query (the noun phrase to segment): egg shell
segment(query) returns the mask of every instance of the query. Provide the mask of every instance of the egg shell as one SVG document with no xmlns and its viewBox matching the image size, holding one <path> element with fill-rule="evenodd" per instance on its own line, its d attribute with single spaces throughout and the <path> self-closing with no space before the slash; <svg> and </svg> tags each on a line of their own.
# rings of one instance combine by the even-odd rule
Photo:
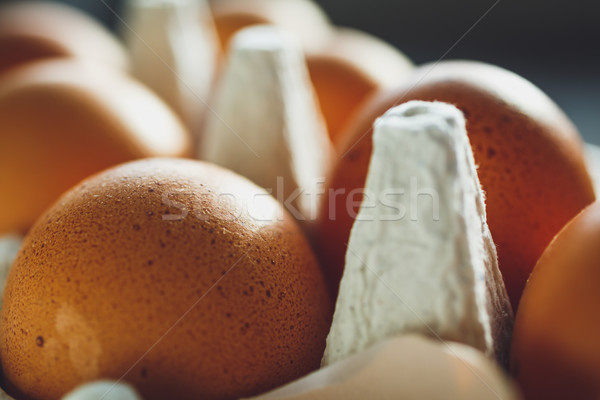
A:
<svg viewBox="0 0 600 400">
<path fill-rule="evenodd" d="M 166 105 L 145 87 L 122 74 L 73 60 L 51 60 L 34 62 L 2 75 L 0 82 L 0 233 L 25 232 L 45 209 L 51 205 L 63 192 L 86 177 L 107 167 L 135 159 L 156 156 L 182 156 L 191 153 L 189 135 L 179 120 Z"/>
<path fill-rule="evenodd" d="M 8 279 L 0 321 L 0 358 L 8 392 L 38 399 L 56 399 L 79 384 L 98 379 L 120 379 L 133 384 L 145 399 L 229 399 L 258 394 L 292 380 L 318 368 L 333 309 L 322 273 L 304 236 L 293 218 L 265 191 L 244 178 L 220 167 L 192 160 L 150 159 L 124 164 L 91 177 L 64 195 L 35 225 L 26 238 Z"/>
<path fill-rule="evenodd" d="M 295 34 L 302 43 L 305 50 L 312 51 L 319 49 L 326 41 L 331 32 L 330 22 L 325 14 L 313 0 L 220 0 L 211 3 L 215 24 L 223 49 L 227 49 L 229 43 L 234 34 L 241 29 L 250 25 L 267 24 L 273 24 L 286 29 Z"/>
<path fill-rule="evenodd" d="M 498 366 L 480 352 L 469 346 L 453 342 L 440 342 L 414 334 L 395 337 L 381 342 L 355 355 L 313 373 L 301 379 L 252 400 L 317 400 L 340 399 L 356 400 L 370 398 L 383 400 L 402 399 L 476 400 L 489 399 L 516 400 L 521 398 L 515 386 Z"/>
<path fill-rule="evenodd" d="M 414 67 L 411 61 L 397 49 L 374 36 L 357 30 L 345 28 L 337 28 L 322 49 L 307 54 L 307 63 L 311 77 L 327 126 L 331 140 L 336 143 L 343 128 L 353 114 L 358 110 L 361 103 L 377 90 L 394 87 L 404 82 L 413 71 Z"/>
<path fill-rule="evenodd" d="M 516 318 L 511 353 L 511 371 L 521 386 L 527 399 L 600 399 L 600 314 L 597 309 L 600 304 L 600 272 L 598 260 L 600 260 L 600 202 L 595 202 L 574 218 L 556 237 L 541 256 L 527 283 Z"/>
<path fill-rule="evenodd" d="M 342 154 L 325 188 L 331 190 L 345 189 L 345 193 L 337 196 L 331 201 L 324 195 L 316 230 L 318 236 L 316 243 L 323 267 L 329 273 L 333 286 L 337 286 L 343 270 L 345 250 L 353 220 L 347 210 L 357 211 L 362 198 L 359 192 L 352 194 L 352 189 L 364 187 L 368 165 L 372 151 L 372 126 L 376 118 L 393 106 L 410 100 L 441 101 L 455 105 L 464 113 L 467 123 L 467 131 L 478 169 L 478 175 L 485 194 L 488 223 L 498 251 L 499 265 L 512 305 L 516 309 L 525 283 L 538 258 L 556 233 L 576 214 L 595 199 L 593 187 L 584 162 L 581 139 L 576 129 L 561 110 L 548 97 L 532 84 L 515 74 L 498 67 L 478 62 L 462 61 L 447 61 L 421 67 L 409 81 L 401 87 L 379 93 L 365 104 L 343 134 Z"/>
<path fill-rule="evenodd" d="M 48 58 L 61 57 L 72 57 L 86 59 L 119 70 L 124 70 L 128 68 L 128 57 L 122 46 L 114 36 L 98 22 L 84 13 L 72 7 L 53 2 L 27 1 L 16 1 L 0 7 L 0 73 L 26 62 Z"/>
</svg>

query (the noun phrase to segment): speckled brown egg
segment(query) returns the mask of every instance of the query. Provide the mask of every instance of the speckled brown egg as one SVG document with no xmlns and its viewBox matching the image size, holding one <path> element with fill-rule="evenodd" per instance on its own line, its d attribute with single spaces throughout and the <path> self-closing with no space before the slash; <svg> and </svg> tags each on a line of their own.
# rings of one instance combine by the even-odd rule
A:
<svg viewBox="0 0 600 400">
<path fill-rule="evenodd" d="M 317 369 L 324 349 L 332 308 L 325 282 L 312 251 L 297 224 L 269 194 L 247 180 L 227 170 L 206 163 L 179 159 L 149 159 L 121 165 L 93 176 L 66 193 L 32 228 L 9 276 L 0 320 L 0 355 L 5 384 L 11 393 L 37 399 L 56 399 L 79 384 L 101 378 L 122 379 L 135 385 L 145 399 L 231 399 L 260 393 Z"/>
<path fill-rule="evenodd" d="M 65 191 L 88 176 L 111 166 L 136 159 L 159 156 L 168 157 L 184 156 L 190 153 L 190 136 L 173 111 L 151 91 L 129 77 L 105 68 L 97 68 L 86 63 L 66 59 L 34 62 L 0 75 L 0 233 L 26 232 L 41 214 Z"/>
<path fill-rule="evenodd" d="M 575 215 L 595 198 L 591 181 L 584 164 L 580 137 L 576 129 L 566 116 L 548 97 L 532 84 L 515 74 L 498 67 L 477 62 L 459 61 L 448 61 L 420 68 L 412 79 L 403 86 L 376 96 L 364 106 L 341 139 L 343 150 L 327 186 L 330 192 L 345 189 L 345 194 L 323 201 L 319 218 L 316 241 L 323 266 L 330 274 L 333 286 L 337 286 L 343 270 L 346 245 L 354 218 L 351 216 L 360 204 L 361 196 L 352 189 L 363 188 L 372 151 L 372 126 L 376 118 L 393 106 L 410 100 L 441 101 L 455 105 L 464 113 L 480 181 L 485 192 L 488 222 L 498 252 L 499 264 L 512 305 L 516 308 L 526 281 L 537 260 L 556 233 Z"/>
<path fill-rule="evenodd" d="M 128 68 L 128 61 L 126 53 L 122 46 L 114 36 L 97 21 L 75 8 L 54 2 L 30 1 L 15 1 L 0 7 L 0 73 L 27 62 L 49 58 L 64 57 L 71 57 L 83 59 L 98 63 L 108 67 L 122 70 Z"/>
</svg>

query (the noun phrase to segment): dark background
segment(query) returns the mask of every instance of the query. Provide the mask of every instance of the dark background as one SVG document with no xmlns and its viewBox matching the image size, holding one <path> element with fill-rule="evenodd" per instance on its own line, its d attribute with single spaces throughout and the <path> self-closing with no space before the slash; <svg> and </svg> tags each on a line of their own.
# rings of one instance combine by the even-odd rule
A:
<svg viewBox="0 0 600 400">
<path fill-rule="evenodd" d="M 335 24 L 358 28 L 369 32 L 397 46 L 418 64 L 437 60 L 451 48 L 445 59 L 462 58 L 480 60 L 496 64 L 518 73 L 536 84 L 560 105 L 577 125 L 586 141 L 600 144 L 600 6 L 597 1 L 570 0 L 335 0 L 317 0 Z M 119 27 L 113 13 L 99 0 L 68 0 L 64 1 L 96 15 L 102 22 L 111 27 Z M 118 13 L 123 0 L 104 0 Z"/>
</svg>

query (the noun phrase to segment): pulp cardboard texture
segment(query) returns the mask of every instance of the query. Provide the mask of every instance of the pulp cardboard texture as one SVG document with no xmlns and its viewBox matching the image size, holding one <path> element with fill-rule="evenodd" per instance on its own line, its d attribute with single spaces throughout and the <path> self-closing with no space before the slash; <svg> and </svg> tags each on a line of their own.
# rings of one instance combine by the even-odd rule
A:
<svg viewBox="0 0 600 400">
<path fill-rule="evenodd" d="M 506 366 L 513 322 L 513 314 L 498 267 L 495 247 L 486 222 L 484 199 L 466 132 L 463 115 L 453 106 L 441 103 L 411 102 L 391 109 L 374 124 L 374 150 L 366 182 L 366 195 L 351 232 L 346 258 L 345 271 L 340 284 L 339 294 L 322 364 L 328 365 L 352 355 L 391 336 L 408 333 L 420 333 L 440 339 L 456 341 L 470 345 L 497 359 Z"/>
<path fill-rule="evenodd" d="M 276 27 L 257 26 L 244 29 L 234 37 L 223 74 L 216 91 L 214 110 L 208 117 L 200 152 L 203 159 L 228 168 L 248 178 L 271 192 L 281 202 L 292 206 L 287 208 L 295 217 L 304 216 L 308 217 L 316 215 L 316 186 L 323 181 L 330 163 L 331 147 L 323 120 L 317 105 L 300 45 L 293 38 Z"/>
</svg>

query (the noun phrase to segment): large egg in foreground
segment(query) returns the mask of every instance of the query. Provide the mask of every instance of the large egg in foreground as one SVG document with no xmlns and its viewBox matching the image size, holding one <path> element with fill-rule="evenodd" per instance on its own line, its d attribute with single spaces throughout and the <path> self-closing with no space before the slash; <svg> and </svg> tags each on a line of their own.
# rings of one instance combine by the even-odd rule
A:
<svg viewBox="0 0 600 400">
<path fill-rule="evenodd" d="M 205 163 L 187 160 L 151 159 L 121 165 L 92 177 L 65 194 L 32 228 L 12 269 L 5 292 L 0 325 L 0 355 L 5 383 L 11 393 L 38 399 L 56 399 L 83 382 L 106 378 L 123 380 L 132 383 L 146 399 L 170 398 L 228 399 L 257 394 L 301 376 L 319 367 L 331 316 L 331 304 L 321 272 L 303 234 L 294 221 L 269 194 L 233 172 Z"/>
</svg>

